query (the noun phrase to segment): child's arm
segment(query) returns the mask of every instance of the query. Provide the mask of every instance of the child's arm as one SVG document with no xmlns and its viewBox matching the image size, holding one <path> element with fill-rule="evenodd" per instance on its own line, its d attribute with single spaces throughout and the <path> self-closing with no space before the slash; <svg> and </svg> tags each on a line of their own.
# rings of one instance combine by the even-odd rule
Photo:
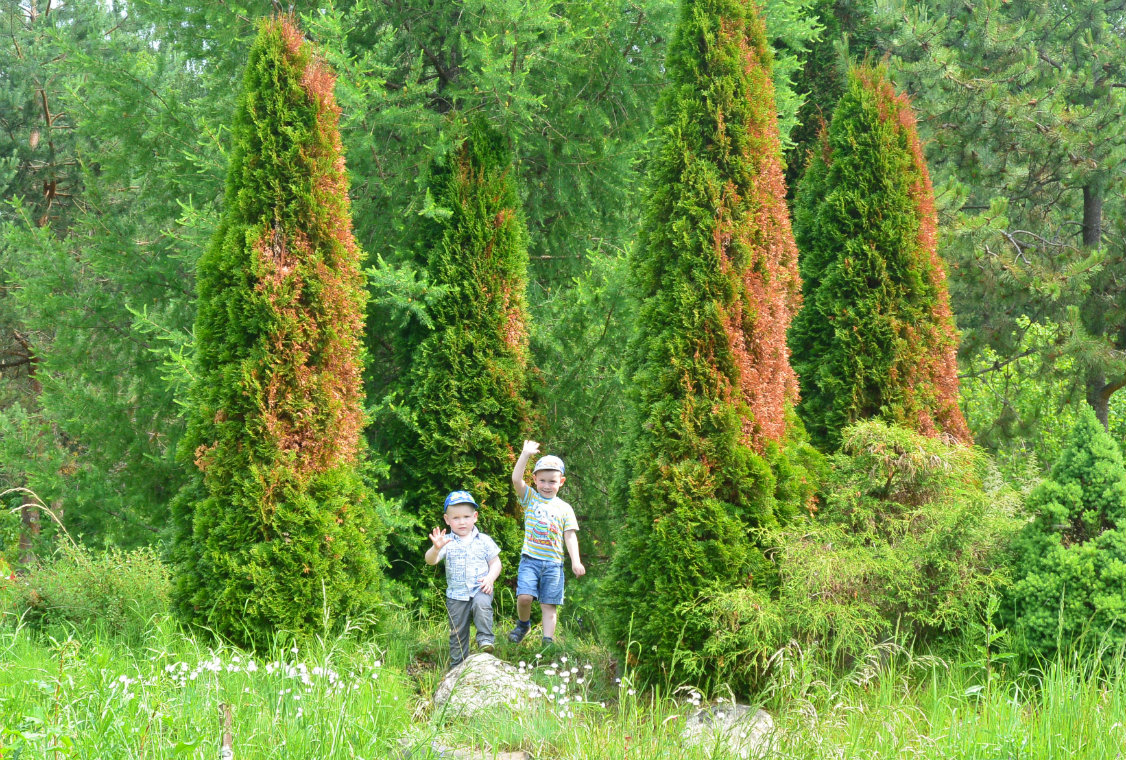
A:
<svg viewBox="0 0 1126 760">
<path fill-rule="evenodd" d="M 522 500 L 525 497 L 527 486 L 524 481 L 524 475 L 528 462 L 533 454 L 538 453 L 539 449 L 539 443 L 525 439 L 521 453 L 516 462 L 512 474 L 512 481 L 517 497 Z"/>
<path fill-rule="evenodd" d="M 432 545 L 425 554 L 425 560 L 428 565 L 435 565 L 438 563 L 440 550 L 453 539 L 445 531 L 435 528 L 429 536 Z"/>
<path fill-rule="evenodd" d="M 501 562 L 498 555 L 489 560 L 489 572 L 482 581 L 480 585 L 480 590 L 485 593 L 491 595 L 493 592 L 493 586 L 501 571 Z"/>
<path fill-rule="evenodd" d="M 580 559 L 580 555 L 577 537 L 577 531 L 572 529 L 564 531 L 564 542 L 571 560 L 573 573 L 577 578 L 585 575 L 586 570 Z"/>
</svg>

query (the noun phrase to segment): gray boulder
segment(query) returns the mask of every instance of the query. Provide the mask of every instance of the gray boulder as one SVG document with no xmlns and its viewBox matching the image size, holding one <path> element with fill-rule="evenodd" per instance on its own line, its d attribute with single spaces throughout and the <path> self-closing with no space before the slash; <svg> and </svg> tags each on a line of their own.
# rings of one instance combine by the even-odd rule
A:
<svg viewBox="0 0 1126 760">
<path fill-rule="evenodd" d="M 775 749 L 774 720 L 766 711 L 739 704 L 725 703 L 702 708 L 689 717 L 681 736 L 686 747 L 701 746 L 709 756 L 721 751 L 728 756 L 746 760 L 765 757 Z"/>
<path fill-rule="evenodd" d="M 544 689 L 532 682 L 531 678 L 512 665 L 486 653 L 477 653 L 471 655 L 445 676 L 435 692 L 433 700 L 435 710 L 453 716 L 470 717 L 482 710 L 490 710 L 504 706 L 517 710 L 522 710 L 544 695 Z"/>
</svg>

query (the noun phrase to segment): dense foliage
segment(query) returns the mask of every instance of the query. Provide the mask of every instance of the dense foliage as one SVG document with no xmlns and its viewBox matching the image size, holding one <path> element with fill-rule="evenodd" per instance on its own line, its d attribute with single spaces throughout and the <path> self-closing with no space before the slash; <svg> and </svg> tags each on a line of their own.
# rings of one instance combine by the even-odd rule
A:
<svg viewBox="0 0 1126 760">
<path fill-rule="evenodd" d="M 482 503 L 482 523 L 506 553 L 496 614 L 506 618 L 520 534 L 507 474 L 520 439 L 532 436 L 565 459 L 589 577 L 568 587 L 561 645 L 613 656 L 584 635 L 597 627 L 620 655 L 624 723 L 588 723 L 598 731 L 629 725 L 635 673 L 746 693 L 791 677 L 800 701 L 878 647 L 880 666 L 894 667 L 892 637 L 972 648 L 983 664 L 960 669 L 955 694 L 988 703 L 990 658 L 998 646 L 1049 659 L 1074 648 L 1123 645 L 1123 439 L 1126 434 L 1126 130 L 1126 4 L 1009 0 L 496 0 L 483 7 L 457 0 L 299 0 L 289 5 L 318 54 L 278 22 L 258 24 L 280 6 L 272 0 L 196 3 L 21 0 L 0 7 L 0 650 L 61 633 L 56 660 L 1 702 L 0 752 L 65 753 L 64 715 L 98 730 L 96 753 L 156 754 L 137 703 L 105 711 L 102 652 L 89 656 L 90 699 L 69 699 L 79 636 L 146 642 L 154 672 L 178 623 L 160 624 L 168 605 L 231 640 L 292 650 L 277 633 L 317 634 L 369 608 L 391 627 L 373 640 L 400 644 L 428 687 L 442 620 L 415 608 L 441 605 L 440 572 L 422 566 L 419 548 L 447 490 L 468 487 Z M 261 746 L 315 747 L 325 736 L 305 731 L 297 699 L 263 710 L 275 688 L 259 673 L 249 702 Z M 195 714 L 223 691 L 203 679 L 182 692 L 182 751 L 201 741 Z M 789 235 L 783 175 L 803 180 Z M 815 679 L 794 664 L 807 655 L 836 671 Z M 375 731 L 373 688 L 358 731 Z M 1110 708 L 1096 688 L 1083 714 Z M 805 442 L 806 430 L 833 455 L 826 461 Z M 176 702 L 162 675 L 152 699 Z M 396 583 L 382 587 L 380 566 L 390 561 Z M 797 249 L 807 297 L 798 295 Z"/>
<path fill-rule="evenodd" d="M 1030 495 L 1026 506 L 1032 518 L 1017 541 L 1017 582 L 1012 591 L 1008 613 L 1016 628 L 1021 646 L 1030 654 L 1052 658 L 1060 649 L 1108 647 L 1108 656 L 1117 657 L 1126 637 L 1126 470 L 1119 445 L 1103 430 L 1092 410 L 1086 408 L 1074 428 L 1070 440 L 1050 474 Z"/>
<path fill-rule="evenodd" d="M 795 232 L 801 255 L 804 307 L 795 319 L 791 335 L 795 366 L 802 380 L 802 400 L 799 410 L 813 440 L 834 447 L 845 425 L 875 416 L 932 435 L 946 433 L 964 441 L 970 437 L 958 403 L 956 340 L 942 262 L 937 253 L 937 225 L 932 187 L 907 97 L 895 94 L 884 67 L 864 65 L 851 70 L 848 85 L 819 148 L 813 152 L 795 202 Z"/>
<path fill-rule="evenodd" d="M 784 332 L 799 303 L 796 250 L 790 230 L 770 74 L 771 56 L 761 19 L 753 6 L 732 0 L 684 1 L 667 62 L 670 83 L 657 106 L 658 137 L 649 169 L 648 202 L 638 246 L 631 262 L 638 300 L 637 331 L 627 357 L 633 403 L 631 438 L 621 455 L 622 481 L 618 494 L 626 515 L 606 589 L 609 634 L 649 676 L 677 666 L 677 651 L 697 649 L 712 627 L 708 617 L 684 617 L 682 604 L 708 590 L 767 582 L 770 570 L 755 539 L 756 531 L 789 519 L 806 505 L 809 494 L 800 427 L 792 412 L 798 385 L 789 364 Z"/>
<path fill-rule="evenodd" d="M 692 605 L 714 621 L 712 633 L 700 650 L 683 656 L 713 665 L 708 671 L 745 688 L 761 676 L 769 658 L 789 641 L 822 647 L 835 662 L 844 662 L 894 638 L 924 643 L 953 638 L 956 642 L 982 620 L 990 605 L 1011 583 L 1006 551 L 1018 527 L 1019 493 L 1003 482 L 987 456 L 971 447 L 922 435 L 878 421 L 864 421 L 845 429 L 841 449 L 830 458 L 822 506 L 812 519 L 798 521 L 774 533 L 772 557 L 779 565 L 780 582 L 776 594 L 744 589 L 724 591 Z"/>
<path fill-rule="evenodd" d="M 184 470 L 174 459 L 175 444 L 184 427 L 173 399 L 183 373 L 163 360 L 167 347 L 177 359 L 188 342 L 195 306 L 194 263 L 214 226 L 213 205 L 221 185 L 219 119 L 230 119 L 230 98 L 220 65 L 195 67 L 171 39 L 157 49 L 145 36 L 165 32 L 152 18 L 134 14 L 123 18 L 104 3 L 79 1 L 46 9 L 31 2 L 0 5 L 4 41 L 0 46 L 0 161 L 15 171 L 0 185 L 0 374 L 0 480 L 33 489 L 63 518 L 70 530 L 92 544 L 136 544 L 155 541 L 166 522 L 167 502 L 184 481 Z"/>
<path fill-rule="evenodd" d="M 419 258 L 431 286 L 442 289 L 427 308 L 428 328 L 407 332 L 400 343 L 401 362 L 409 367 L 401 383 L 383 402 L 376 439 L 392 466 L 390 488 L 421 529 L 404 536 L 393 559 L 405 561 L 394 573 L 418 581 L 419 541 L 438 519 L 444 495 L 452 490 L 470 490 L 480 506 L 480 527 L 503 547 L 503 564 L 515 569 L 522 538 L 522 521 L 509 476 L 522 440 L 530 434 L 533 408 L 528 396 L 533 375 L 528 349 L 526 293 L 527 237 L 510 155 L 503 136 L 476 120 L 467 127 L 464 139 L 430 180 L 432 206 L 425 219 Z"/>
<path fill-rule="evenodd" d="M 803 98 L 792 135 L 793 147 L 787 152 L 786 178 L 791 193 L 796 190 L 807 164 L 810 151 L 816 149 L 823 126 L 828 123 L 846 85 L 851 50 L 859 55 L 873 47 L 876 30 L 871 22 L 872 0 L 815 0 L 809 11 L 820 27 L 819 36 L 802 58 L 802 65 L 794 80 L 794 87 Z"/>
<path fill-rule="evenodd" d="M 115 548 L 97 551 L 67 541 L 60 544 L 57 554 L 13 585 L 10 600 L 0 595 L 0 615 L 13 614 L 30 626 L 54 636 L 64 636 L 77 629 L 140 644 L 151 627 L 168 618 L 172 584 L 169 569 L 160 559 L 156 551 L 148 547 L 125 551 Z"/>
<path fill-rule="evenodd" d="M 288 18 L 264 22 L 251 54 L 234 123 L 224 212 L 210 247 L 200 261 L 194 381 L 188 403 L 188 429 L 180 449 L 196 471 L 176 501 L 176 600 L 183 617 L 239 642 L 262 645 L 279 631 L 307 634 L 348 615 L 370 609 L 376 598 L 377 566 L 373 496 L 362 479 L 361 335 L 364 294 L 359 249 L 352 238 L 345 172 L 331 74 Z"/>
</svg>

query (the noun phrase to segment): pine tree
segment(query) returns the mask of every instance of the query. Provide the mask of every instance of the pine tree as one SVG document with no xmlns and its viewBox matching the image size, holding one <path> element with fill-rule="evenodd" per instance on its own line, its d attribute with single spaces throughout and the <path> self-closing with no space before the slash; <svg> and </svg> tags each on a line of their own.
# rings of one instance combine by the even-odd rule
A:
<svg viewBox="0 0 1126 760">
<path fill-rule="evenodd" d="M 1035 353 L 1044 383 L 1062 382 L 1074 389 L 1073 401 L 1086 400 L 1106 427 L 1112 398 L 1126 387 L 1126 261 L 1119 242 L 1126 222 L 1121 196 L 1126 158 L 1126 132 L 1119 127 L 1126 104 L 1126 8 L 1120 3 L 1051 3 L 1040 0 L 986 0 L 967 4 L 958 0 L 895 0 L 887 5 L 888 16 L 899 20 L 888 49 L 899 82 L 911 92 L 925 129 L 924 137 L 943 206 L 943 219 L 951 219 L 944 253 L 956 271 L 950 285 L 968 353 L 987 347 L 997 353 L 981 374 L 992 372 L 1005 399 L 1000 415 L 982 438 L 1037 438 L 1048 420 L 1040 414 L 1014 415 L 1013 396 L 1022 392 L 1026 382 L 1004 384 L 1004 373 L 1022 354 Z M 1049 340 L 1028 343 L 1029 320 L 1050 333 Z"/>
<path fill-rule="evenodd" d="M 803 396 L 799 411 L 812 438 L 831 448 L 839 443 L 841 430 L 852 421 L 877 417 L 932 436 L 943 432 L 965 441 L 970 436 L 958 404 L 956 340 L 942 262 L 937 253 L 937 224 L 933 193 L 913 115 L 905 96 L 895 94 L 884 67 L 865 65 L 854 69 L 819 149 L 813 152 L 795 202 L 795 235 L 802 254 L 801 269 L 805 302 L 791 333 L 795 368 L 802 380 Z"/>
<path fill-rule="evenodd" d="M 648 204 L 632 267 L 640 305 L 627 368 L 633 382 L 632 438 L 620 456 L 623 475 L 617 496 L 627 515 L 605 591 L 610 636 L 633 655 L 646 676 L 665 672 L 692 676 L 675 657 L 678 650 L 698 650 L 711 625 L 693 606 L 702 594 L 768 582 L 771 570 L 755 540 L 755 532 L 787 519 L 801 508 L 808 489 L 800 427 L 790 408 L 797 398 L 797 381 L 791 368 L 784 334 L 800 300 L 796 248 L 790 231 L 771 81 L 771 55 L 755 5 L 739 0 L 685 0 L 666 64 L 670 83 L 657 105 L 658 141 L 649 169 Z M 716 666 L 717 657 L 696 659 L 697 667 Z"/>
<path fill-rule="evenodd" d="M 373 497 L 362 480 L 361 335 L 364 294 L 360 251 L 353 240 L 332 75 L 287 17 L 264 21 L 249 57 L 242 93 L 231 134 L 232 146 L 223 214 L 212 244 L 199 262 L 195 382 L 189 398 L 189 425 L 180 451 L 196 465 L 193 479 L 177 498 L 176 601 L 183 616 L 237 642 L 260 646 L 281 630 L 303 635 L 320 629 L 325 611 L 335 619 L 372 607 L 379 574 L 374 549 Z"/>
<path fill-rule="evenodd" d="M 1031 655 L 1052 658 L 1061 644 L 1066 648 L 1107 646 L 1107 656 L 1116 656 L 1124 641 L 1123 624 L 1126 614 L 1126 472 L 1118 444 L 1102 427 L 1093 410 L 1084 407 L 1065 450 L 1047 478 L 1030 494 L 1026 505 L 1032 516 L 1017 541 L 1017 580 L 1012 590 L 1008 611 L 1018 635 L 1017 643 Z"/>
<path fill-rule="evenodd" d="M 0 26 L 12 32 L 11 44 L 0 46 L 0 156 L 14 156 L 16 172 L 5 186 L 4 158 L 0 163 L 0 353 L 0 480 L 31 487 L 71 532 L 91 545 L 133 546 L 163 537 L 170 500 L 187 478 L 174 453 L 185 426 L 174 390 L 186 386 L 195 306 L 194 267 L 217 221 L 226 161 L 225 127 L 233 110 L 248 45 L 231 33 L 234 17 L 226 29 L 210 26 L 207 50 L 193 58 L 176 37 L 192 31 L 161 18 L 169 6 L 131 6 L 127 17 L 97 0 L 65 3 L 7 3 L 0 6 Z M 45 533 L 54 522 L 43 518 Z"/>
<path fill-rule="evenodd" d="M 514 569 L 522 539 L 522 523 L 509 478 L 522 439 L 529 434 L 532 409 L 528 395 L 531 369 L 528 348 L 526 302 L 527 239 L 510 156 L 504 137 L 478 120 L 465 125 L 463 140 L 433 175 L 429 184 L 433 208 L 425 222 L 421 251 L 430 284 L 444 290 L 429 306 L 430 329 L 400 347 L 410 364 L 403 383 L 385 404 L 394 415 L 379 433 L 379 446 L 391 454 L 392 493 L 401 496 L 406 514 L 429 526 L 437 519 L 444 494 L 456 488 L 470 491 L 480 504 L 481 526 L 505 550 L 504 565 Z M 395 545 L 396 554 L 415 561 L 420 550 L 417 541 L 406 539 Z"/>
</svg>

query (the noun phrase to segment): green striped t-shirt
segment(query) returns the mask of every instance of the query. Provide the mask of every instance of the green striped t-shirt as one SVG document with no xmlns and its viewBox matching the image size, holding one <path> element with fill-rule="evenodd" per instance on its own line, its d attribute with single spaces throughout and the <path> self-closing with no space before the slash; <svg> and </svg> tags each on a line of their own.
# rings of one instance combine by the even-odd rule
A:
<svg viewBox="0 0 1126 760">
<path fill-rule="evenodd" d="M 524 508 L 524 525 L 525 531 L 522 553 L 530 557 L 551 562 L 563 563 L 564 558 L 564 532 L 568 530 L 579 530 L 574 511 L 568 503 L 556 497 L 549 500 L 545 499 L 532 487 L 526 485 L 525 496 L 519 501 Z"/>
</svg>

